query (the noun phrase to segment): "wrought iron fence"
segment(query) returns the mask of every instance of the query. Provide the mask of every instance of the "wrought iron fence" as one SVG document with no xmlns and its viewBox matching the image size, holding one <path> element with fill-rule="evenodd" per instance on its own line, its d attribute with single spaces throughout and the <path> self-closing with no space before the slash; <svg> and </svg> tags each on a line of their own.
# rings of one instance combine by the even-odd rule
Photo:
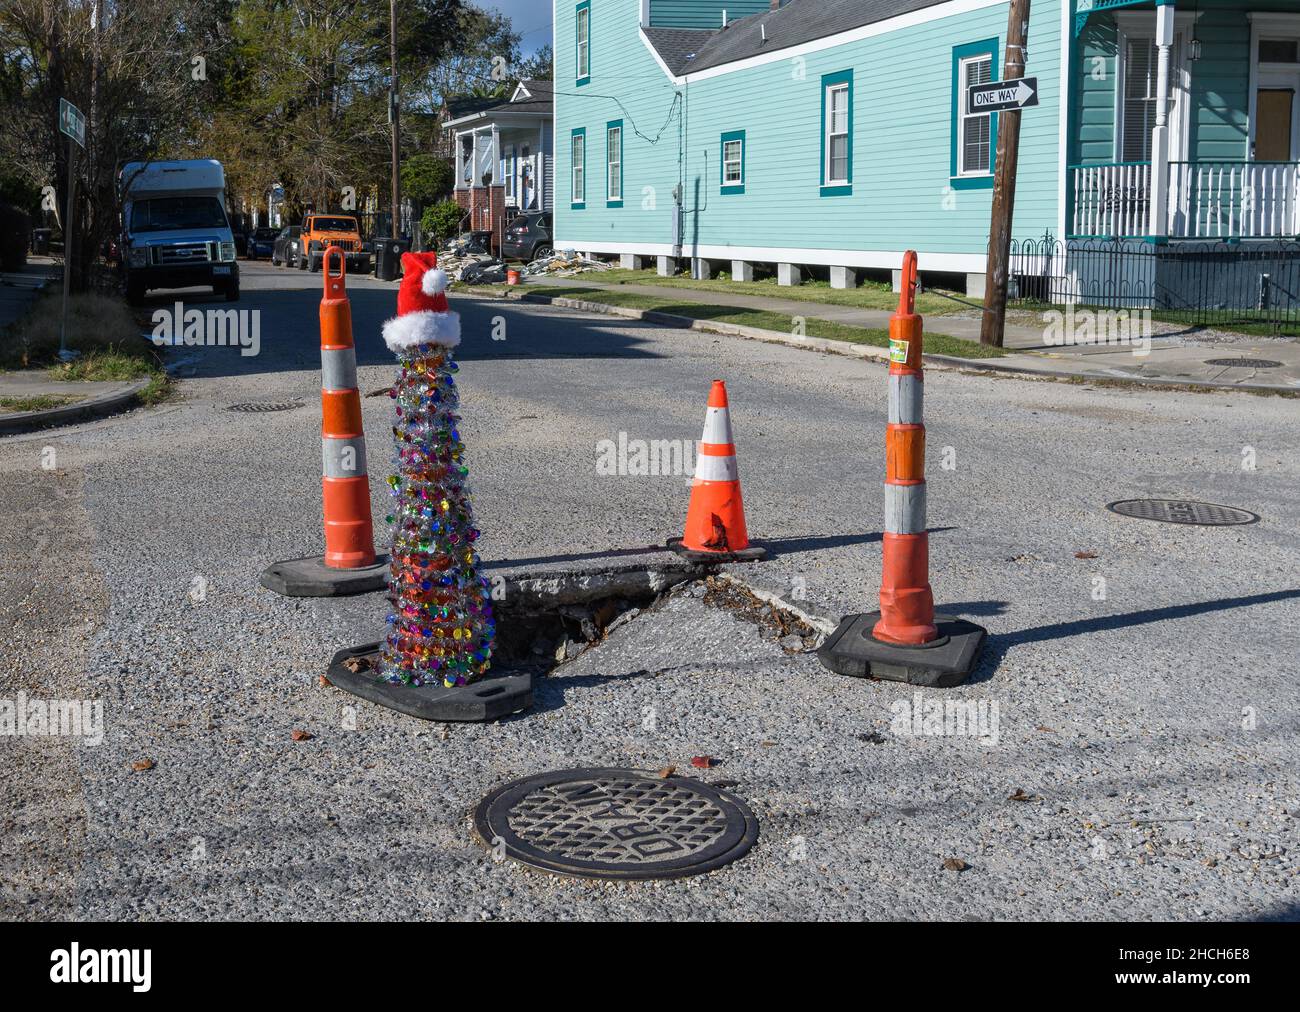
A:
<svg viewBox="0 0 1300 1012">
<path fill-rule="evenodd" d="M 1271 332 L 1300 333 L 1300 241 L 1265 241 L 1236 243 L 1179 241 L 1161 244 L 1129 240 L 1060 240 L 1047 238 L 1012 242 L 1009 270 L 1009 303 L 1022 308 L 1070 305 L 1106 309 L 1150 309 L 1155 318 L 1206 326 L 1258 327 Z"/>
</svg>

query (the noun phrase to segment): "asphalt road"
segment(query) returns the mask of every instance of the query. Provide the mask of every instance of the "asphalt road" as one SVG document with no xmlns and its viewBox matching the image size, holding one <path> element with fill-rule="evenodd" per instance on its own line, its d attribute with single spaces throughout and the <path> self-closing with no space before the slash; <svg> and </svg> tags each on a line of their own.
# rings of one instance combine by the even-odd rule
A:
<svg viewBox="0 0 1300 1012">
<path fill-rule="evenodd" d="M 0 916 L 114 918 L 1298 918 L 1300 858 L 1300 535 L 1299 402 L 1280 398 L 1111 389 L 931 371 L 926 380 L 932 581 L 940 605 L 990 628 L 986 659 L 970 684 L 927 696 L 997 706 L 996 737 L 910 735 L 893 722 L 915 693 L 903 685 L 840 678 L 684 590 L 543 680 L 534 712 L 491 725 L 430 725 L 361 703 L 317 681 L 335 649 L 379 638 L 387 606 L 380 594 L 339 601 L 284 600 L 256 586 L 268 561 L 321 552 L 317 279 L 245 264 L 241 308 L 261 310 L 261 354 L 245 358 L 234 348 L 174 349 L 183 379 L 173 402 L 86 426 L 0 440 L 0 527 L 7 564 L 0 573 L 0 696 L 103 700 L 105 740 L 96 747 L 65 738 L 0 737 Z M 599 474 L 600 440 L 697 440 L 710 380 L 727 379 L 751 535 L 773 547 L 775 559 L 732 572 L 827 617 L 871 608 L 878 589 L 886 380 L 880 364 L 556 309 L 460 298 L 462 429 L 488 565 L 576 567 L 681 533 L 689 478 Z M 721 760 L 704 778 L 734 780 L 761 820 L 760 841 L 743 861 L 696 879 L 622 886 L 560 879 L 494 861 L 472 840 L 467 814 L 488 790 L 512 777 L 575 765 L 685 768 L 701 753 Z M 393 311 L 395 285 L 350 281 L 362 394 L 385 390 L 394 372 L 378 328 Z M 1110 500 L 1178 497 L 1244 507 L 1263 517 L 1251 526 L 1218 529 L 1143 522 L 1107 512 Z M 378 533 L 382 540 L 389 401 L 363 398 Z M 248 401 L 301 401 L 294 411 L 245 413 L 227 409 Z"/>
</svg>

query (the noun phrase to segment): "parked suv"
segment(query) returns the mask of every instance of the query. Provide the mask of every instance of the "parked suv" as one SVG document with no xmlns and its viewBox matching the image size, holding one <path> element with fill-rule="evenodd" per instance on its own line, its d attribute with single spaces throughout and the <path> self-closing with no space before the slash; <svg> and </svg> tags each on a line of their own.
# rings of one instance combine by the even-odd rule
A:
<svg viewBox="0 0 1300 1012">
<path fill-rule="evenodd" d="M 299 258 L 299 267 L 313 272 L 320 271 L 325 252 L 331 246 L 339 246 L 344 253 L 347 270 L 352 273 L 369 273 L 371 269 L 371 255 L 363 250 L 356 219 L 351 216 L 336 214 L 314 214 L 306 217 L 302 227 L 301 243 L 306 255 Z"/>
<path fill-rule="evenodd" d="M 518 259 L 527 262 L 549 255 L 553 252 L 552 227 L 552 216 L 550 212 L 528 211 L 513 219 L 506 228 L 501 248 L 503 259 Z"/>
</svg>

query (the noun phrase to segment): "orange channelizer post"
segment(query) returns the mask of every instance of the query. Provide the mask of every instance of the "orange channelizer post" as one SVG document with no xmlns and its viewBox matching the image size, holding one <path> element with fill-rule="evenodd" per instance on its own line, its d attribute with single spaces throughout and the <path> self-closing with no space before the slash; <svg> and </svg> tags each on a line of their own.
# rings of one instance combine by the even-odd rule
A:
<svg viewBox="0 0 1300 1012">
<path fill-rule="evenodd" d="M 322 373 L 322 432 L 324 525 L 326 546 L 324 561 L 329 568 L 352 569 L 374 566 L 376 560 L 371 513 L 371 506 L 349 301 L 345 285 L 345 261 L 342 249 L 330 245 L 323 259 L 324 293 L 320 306 Z"/>
<path fill-rule="evenodd" d="M 377 557 L 374 548 L 370 496 L 349 302 L 345 286 L 345 256 L 339 246 L 328 247 L 323 258 L 324 293 L 320 306 L 322 373 L 322 409 L 323 505 L 326 554 L 274 562 L 260 575 L 260 585 L 277 593 L 293 597 L 330 597 L 372 592 L 387 586 L 390 561 L 386 555 Z"/>
<path fill-rule="evenodd" d="M 725 384 L 723 380 L 715 380 L 710 391 L 683 538 L 668 541 L 670 548 L 689 559 L 708 562 L 757 561 L 766 557 L 766 549 L 750 543 L 747 531 Z"/>
<path fill-rule="evenodd" d="M 926 486 L 924 473 L 925 431 L 923 420 L 922 318 L 915 312 L 916 254 L 910 251 L 904 257 L 899 308 L 890 321 L 889 411 L 886 435 L 885 524 L 883 539 L 883 566 L 880 596 L 881 617 L 872 634 L 883 642 L 918 645 L 937 639 L 933 600 L 928 574 L 928 538 L 926 522 Z"/>
<path fill-rule="evenodd" d="M 926 493 L 922 318 L 914 311 L 918 255 L 910 250 L 904 255 L 899 309 L 890 321 L 890 352 L 882 574 L 879 612 L 847 616 L 817 652 L 824 665 L 840 674 L 894 679 L 920 685 L 947 686 L 961 683 L 974 668 L 987 631 L 964 620 L 936 614 L 930 585 Z"/>
</svg>

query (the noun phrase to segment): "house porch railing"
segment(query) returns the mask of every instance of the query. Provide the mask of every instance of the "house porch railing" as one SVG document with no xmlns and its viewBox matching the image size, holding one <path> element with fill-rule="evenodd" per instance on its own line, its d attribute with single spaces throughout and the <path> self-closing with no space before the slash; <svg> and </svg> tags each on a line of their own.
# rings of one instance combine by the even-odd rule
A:
<svg viewBox="0 0 1300 1012">
<path fill-rule="evenodd" d="M 1300 236 L 1300 162 L 1182 161 L 1169 163 L 1167 220 L 1164 228 L 1153 232 L 1174 239 L 1273 239 Z M 1082 238 L 1116 237 L 1127 238 L 1151 236 L 1151 164 L 1144 162 L 1072 166 L 1073 196 L 1070 236 Z"/>
</svg>

